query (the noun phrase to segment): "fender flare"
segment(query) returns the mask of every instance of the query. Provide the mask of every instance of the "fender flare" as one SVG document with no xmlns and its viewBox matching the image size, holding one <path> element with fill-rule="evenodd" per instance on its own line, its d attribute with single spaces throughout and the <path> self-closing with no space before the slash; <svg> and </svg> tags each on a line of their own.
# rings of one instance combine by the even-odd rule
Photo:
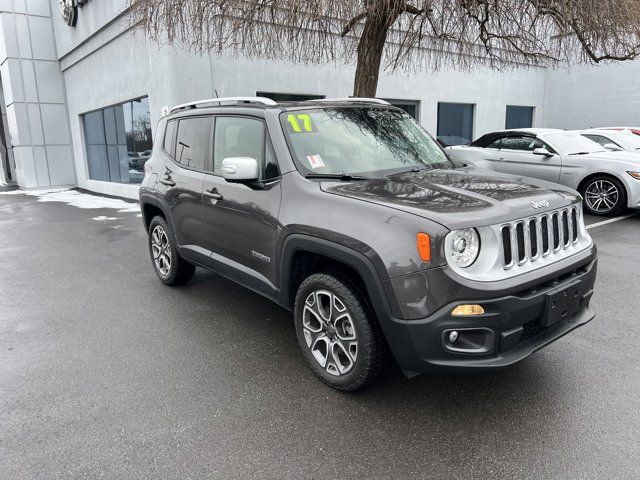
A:
<svg viewBox="0 0 640 480">
<path fill-rule="evenodd" d="M 290 287 L 291 271 L 294 255 L 300 251 L 304 251 L 324 256 L 353 268 L 362 278 L 370 300 L 379 320 L 382 321 L 400 310 L 396 297 L 386 277 L 386 270 L 380 258 L 376 254 L 373 260 L 364 254 L 354 249 L 338 243 L 305 234 L 290 234 L 283 241 L 279 257 L 280 265 L 279 271 L 280 287 L 280 304 L 290 309 L 294 308 L 290 298 Z"/>
</svg>

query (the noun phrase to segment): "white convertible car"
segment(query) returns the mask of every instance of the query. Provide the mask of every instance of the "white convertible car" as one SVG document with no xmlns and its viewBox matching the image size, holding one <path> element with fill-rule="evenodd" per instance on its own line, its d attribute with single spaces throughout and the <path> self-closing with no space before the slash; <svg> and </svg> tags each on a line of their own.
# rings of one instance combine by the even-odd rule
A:
<svg viewBox="0 0 640 480">
<path fill-rule="evenodd" d="M 602 146 L 576 132 L 552 129 L 520 129 L 495 132 L 484 135 L 467 146 L 454 146 L 445 148 L 452 159 L 462 163 L 494 171 L 537 178 L 569 186 L 579 191 L 583 196 L 585 209 L 590 213 L 596 215 L 617 215 L 626 208 L 640 208 L 640 152 L 622 151 L 608 151 Z"/>
</svg>

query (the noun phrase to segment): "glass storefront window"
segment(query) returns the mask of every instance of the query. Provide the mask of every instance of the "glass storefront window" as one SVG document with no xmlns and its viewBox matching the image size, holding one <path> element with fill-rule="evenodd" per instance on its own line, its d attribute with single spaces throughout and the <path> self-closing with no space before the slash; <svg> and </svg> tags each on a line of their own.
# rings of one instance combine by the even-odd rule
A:
<svg viewBox="0 0 640 480">
<path fill-rule="evenodd" d="M 153 145 L 148 97 L 144 97 L 82 115 L 84 129 L 90 179 L 121 183 L 141 183 L 144 175 L 144 164 L 150 157 Z"/>
</svg>

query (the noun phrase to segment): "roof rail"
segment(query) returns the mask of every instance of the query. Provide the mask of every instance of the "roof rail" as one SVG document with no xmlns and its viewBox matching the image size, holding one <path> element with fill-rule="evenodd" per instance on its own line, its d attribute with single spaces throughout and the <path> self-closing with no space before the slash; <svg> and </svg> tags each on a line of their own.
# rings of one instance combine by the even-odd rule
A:
<svg viewBox="0 0 640 480">
<path fill-rule="evenodd" d="M 175 106 L 170 109 L 170 113 L 178 110 L 190 108 L 196 108 L 201 105 L 218 103 L 220 106 L 223 102 L 248 103 L 257 103 L 272 106 L 278 104 L 271 99 L 264 97 L 221 97 L 219 98 L 204 99 Z"/>
<path fill-rule="evenodd" d="M 337 98 L 315 99 L 309 101 L 316 102 L 353 102 L 374 103 L 386 105 L 390 105 L 390 103 L 384 100 L 376 98 L 354 97 L 347 97 L 343 98 Z"/>
</svg>

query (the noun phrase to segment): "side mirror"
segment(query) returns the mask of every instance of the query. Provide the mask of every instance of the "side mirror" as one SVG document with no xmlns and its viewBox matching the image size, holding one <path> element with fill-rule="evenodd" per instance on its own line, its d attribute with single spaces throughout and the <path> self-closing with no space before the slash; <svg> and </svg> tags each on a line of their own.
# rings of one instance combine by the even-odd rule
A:
<svg viewBox="0 0 640 480">
<path fill-rule="evenodd" d="M 539 155 L 547 157 L 550 157 L 554 155 L 547 149 L 542 147 L 540 148 L 536 148 L 533 150 L 533 154 L 535 155 Z"/>
<path fill-rule="evenodd" d="M 621 151 L 624 149 L 619 146 L 613 143 L 608 143 L 602 146 L 606 149 L 610 151 Z"/>
<path fill-rule="evenodd" d="M 255 158 L 247 157 L 229 157 L 222 160 L 222 168 L 223 178 L 227 181 L 233 183 L 242 183 L 246 184 L 250 183 L 257 182 L 259 178 L 259 168 L 257 160 Z"/>
</svg>

